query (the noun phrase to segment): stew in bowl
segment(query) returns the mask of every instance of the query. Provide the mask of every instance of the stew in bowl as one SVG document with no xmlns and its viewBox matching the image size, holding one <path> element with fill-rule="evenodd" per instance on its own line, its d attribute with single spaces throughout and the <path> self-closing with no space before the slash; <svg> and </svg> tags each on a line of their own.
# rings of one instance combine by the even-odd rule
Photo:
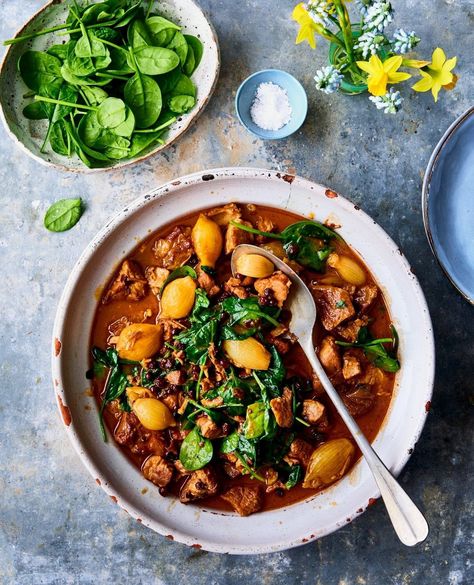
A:
<svg viewBox="0 0 474 585">
<path fill-rule="evenodd" d="M 398 336 L 390 317 L 387 300 L 365 263 L 333 228 L 284 210 L 259 205 L 231 203 L 194 212 L 161 228 L 147 237 L 122 261 L 101 294 L 91 332 L 91 368 L 88 373 L 99 407 L 99 421 L 105 441 L 106 430 L 162 496 L 176 495 L 182 503 L 235 512 L 242 516 L 286 506 L 327 488 L 348 473 L 360 455 L 348 432 L 325 393 L 288 326 L 291 316 L 284 305 L 291 290 L 290 280 L 262 255 L 248 254 L 238 258 L 238 274 L 232 275 L 229 262 L 232 252 L 240 243 L 254 243 L 272 252 L 296 270 L 313 294 L 319 312 L 313 336 L 319 358 L 343 400 L 369 440 L 375 438 L 387 413 L 400 363 L 397 357 Z"/>
</svg>

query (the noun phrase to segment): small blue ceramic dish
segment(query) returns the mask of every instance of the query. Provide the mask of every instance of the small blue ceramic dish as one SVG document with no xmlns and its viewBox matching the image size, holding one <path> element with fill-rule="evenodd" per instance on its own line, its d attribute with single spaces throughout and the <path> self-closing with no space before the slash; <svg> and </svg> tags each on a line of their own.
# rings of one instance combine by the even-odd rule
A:
<svg viewBox="0 0 474 585">
<path fill-rule="evenodd" d="M 430 245 L 441 266 L 453 284 L 470 303 L 474 304 L 474 107 L 471 107 L 452 124 L 439 142 L 430 159 L 423 183 L 423 216 L 425 228 Z"/>
<path fill-rule="evenodd" d="M 267 69 L 255 73 L 248 77 L 240 86 L 237 92 L 235 101 L 237 114 L 242 124 L 253 134 L 262 139 L 279 139 L 288 137 L 299 129 L 306 118 L 308 106 L 306 93 L 303 87 L 298 80 L 288 73 L 284 71 L 275 69 Z M 292 109 L 291 119 L 287 124 L 277 131 L 264 130 L 255 124 L 251 118 L 250 111 L 257 89 L 260 83 L 271 82 L 279 86 L 287 92 L 289 102 Z"/>
</svg>

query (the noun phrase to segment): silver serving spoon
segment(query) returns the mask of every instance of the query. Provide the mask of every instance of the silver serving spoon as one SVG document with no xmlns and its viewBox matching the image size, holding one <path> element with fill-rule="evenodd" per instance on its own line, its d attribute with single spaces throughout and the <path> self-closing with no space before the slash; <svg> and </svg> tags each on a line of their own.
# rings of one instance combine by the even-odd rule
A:
<svg viewBox="0 0 474 585">
<path fill-rule="evenodd" d="M 316 307 L 312 294 L 299 276 L 285 263 L 269 251 L 254 245 L 242 244 L 236 247 L 232 255 L 231 263 L 232 273 L 236 275 L 236 259 L 243 254 L 257 254 L 267 258 L 292 281 L 292 286 L 285 306 L 291 311 L 290 331 L 296 336 L 314 371 L 317 375 L 327 394 L 350 432 L 363 455 L 372 473 L 377 484 L 396 533 L 403 544 L 413 546 L 425 540 L 429 530 L 426 520 L 420 511 L 382 462 L 347 409 L 343 401 L 329 379 L 316 354 L 313 344 L 312 334 L 316 316 Z"/>
</svg>

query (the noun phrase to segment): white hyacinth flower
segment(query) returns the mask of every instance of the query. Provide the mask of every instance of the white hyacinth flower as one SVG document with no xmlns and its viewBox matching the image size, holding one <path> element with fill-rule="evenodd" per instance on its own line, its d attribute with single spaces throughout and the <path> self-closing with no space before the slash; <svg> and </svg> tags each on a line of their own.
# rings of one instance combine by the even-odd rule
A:
<svg viewBox="0 0 474 585">
<path fill-rule="evenodd" d="M 367 10 L 363 20 L 363 30 L 375 30 L 382 33 L 386 26 L 393 20 L 393 9 L 390 2 L 385 0 L 378 0 L 367 8 Z"/>
<path fill-rule="evenodd" d="M 401 104 L 404 99 L 400 96 L 400 92 L 395 90 L 394 88 L 390 88 L 390 89 L 385 95 L 381 96 L 369 96 L 369 99 L 375 104 L 376 108 L 380 110 L 384 110 L 384 114 L 396 114 L 400 109 Z"/>
<path fill-rule="evenodd" d="M 375 0 L 356 0 L 356 4 L 358 9 L 362 16 L 366 16 L 368 8 L 373 4 Z"/>
<path fill-rule="evenodd" d="M 404 54 L 410 51 L 420 42 L 420 38 L 416 36 L 415 31 L 407 32 L 402 29 L 397 29 L 394 34 L 392 42 L 393 51 L 399 54 Z"/>
<path fill-rule="evenodd" d="M 358 38 L 356 43 L 354 44 L 354 48 L 360 50 L 365 60 L 369 54 L 373 55 L 377 53 L 384 43 L 385 37 L 379 33 L 375 30 L 371 31 L 366 31 Z"/>
<path fill-rule="evenodd" d="M 330 7 L 327 0 L 311 0 L 305 4 L 305 8 L 313 20 L 313 21 L 326 27 L 330 25 L 331 22 L 328 16 L 329 11 Z"/>
<path fill-rule="evenodd" d="M 316 83 L 316 88 L 321 91 L 327 94 L 333 93 L 339 89 L 343 76 L 334 66 L 330 65 L 324 67 L 316 72 L 314 79 Z"/>
</svg>

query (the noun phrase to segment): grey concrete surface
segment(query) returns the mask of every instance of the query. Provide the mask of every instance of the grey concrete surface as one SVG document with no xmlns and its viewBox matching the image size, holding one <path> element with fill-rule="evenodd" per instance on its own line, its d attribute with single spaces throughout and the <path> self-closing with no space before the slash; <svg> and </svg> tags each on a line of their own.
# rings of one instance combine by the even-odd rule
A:
<svg viewBox="0 0 474 585">
<path fill-rule="evenodd" d="M 459 58 L 459 84 L 453 92 L 443 94 L 435 106 L 429 94 L 411 94 L 405 86 L 405 109 L 394 118 L 377 112 L 365 97 L 326 96 L 313 90 L 312 74 L 325 59 L 325 41 L 315 51 L 292 45 L 296 30 L 289 18 L 292 2 L 281 0 L 200 0 L 216 27 L 221 42 L 223 67 L 216 93 L 196 126 L 179 142 L 161 155 L 123 171 L 85 176 L 68 174 L 45 168 L 23 154 L 0 128 L 0 248 L 2 271 L 1 299 L 0 504 L 0 583 L 26 585 L 127 583 L 134 584 L 211 584 L 426 585 L 473 583 L 473 418 L 474 310 L 454 291 L 433 259 L 424 234 L 420 210 L 421 179 L 430 154 L 445 129 L 474 99 L 472 56 L 474 45 L 474 0 L 394 0 L 398 25 L 415 29 L 422 38 L 418 53 L 430 54 L 437 43 Z M 84 468 L 68 442 L 56 409 L 50 378 L 50 336 L 56 306 L 70 269 L 87 243 L 112 215 L 141 193 L 173 177 L 211 166 L 246 165 L 291 170 L 336 189 L 371 214 L 403 249 L 418 276 L 427 297 L 433 319 L 438 357 L 433 403 L 424 432 L 400 480 L 425 511 L 432 528 L 426 543 L 409 550 L 397 542 L 380 501 L 355 521 L 327 538 L 290 551 L 256 557 L 230 557 L 193 550 L 169 541 L 136 523 L 111 503 Z M 279 143 L 255 140 L 238 124 L 232 103 L 239 82 L 254 70 L 278 66 L 296 75 L 307 88 L 310 104 L 307 122 L 298 134 Z M 53 199 L 80 195 L 87 203 L 87 211 L 72 232 L 49 234 L 42 226 L 44 212 Z M 42 4 L 41 0 L 0 0 L 0 38 L 7 38 Z"/>
</svg>

